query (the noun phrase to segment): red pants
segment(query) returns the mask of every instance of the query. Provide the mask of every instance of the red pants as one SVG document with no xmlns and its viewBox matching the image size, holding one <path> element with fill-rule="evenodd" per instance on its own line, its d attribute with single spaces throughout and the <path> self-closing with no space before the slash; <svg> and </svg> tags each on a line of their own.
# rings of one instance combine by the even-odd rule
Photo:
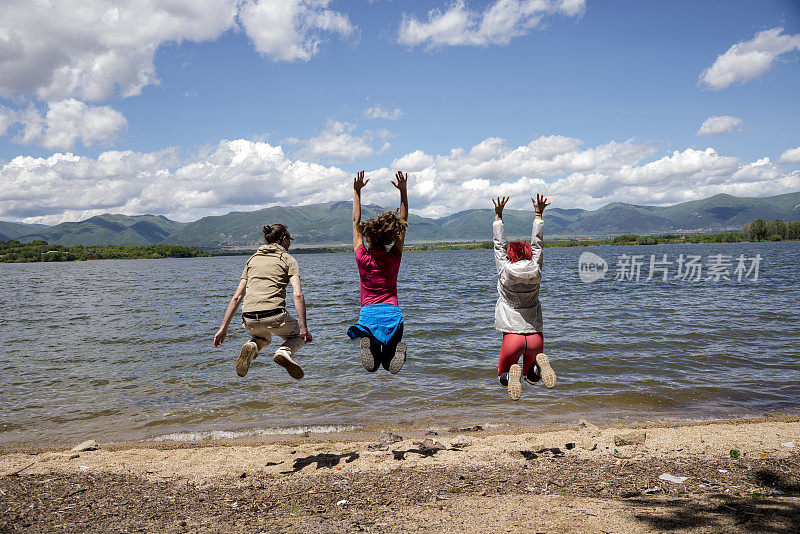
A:
<svg viewBox="0 0 800 534">
<path fill-rule="evenodd" d="M 543 345 L 543 338 L 542 333 L 524 334 L 503 333 L 503 337 L 498 364 L 498 376 L 509 371 L 510 367 L 518 362 L 520 356 L 523 356 L 523 374 L 527 374 L 530 368 L 535 364 L 537 354 L 542 353 Z"/>
</svg>

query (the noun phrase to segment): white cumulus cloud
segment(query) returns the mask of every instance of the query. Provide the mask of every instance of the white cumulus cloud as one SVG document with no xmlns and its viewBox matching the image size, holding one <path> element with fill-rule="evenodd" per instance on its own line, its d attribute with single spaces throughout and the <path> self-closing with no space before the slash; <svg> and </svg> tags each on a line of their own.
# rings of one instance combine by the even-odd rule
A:
<svg viewBox="0 0 800 534">
<path fill-rule="evenodd" d="M 763 158 L 754 162 L 745 162 L 735 157 L 720 155 L 713 149 L 676 151 L 652 161 L 646 160 L 657 152 L 650 143 L 610 142 L 594 147 L 584 147 L 578 139 L 560 136 L 541 136 L 522 146 L 508 146 L 502 139 L 490 138 L 468 149 L 457 148 L 444 155 L 431 155 L 416 151 L 396 159 L 390 168 L 405 168 L 413 173 L 409 188 L 412 211 L 427 216 L 442 216 L 468 208 L 486 208 L 490 197 L 511 194 L 513 208 L 525 208 L 534 192 L 549 194 L 556 206 L 595 208 L 610 202 L 665 205 L 707 197 L 722 192 L 740 196 L 762 196 L 800 190 L 800 173 L 785 171 Z M 384 202 L 392 202 L 391 192 L 387 192 Z"/>
<path fill-rule="evenodd" d="M 789 149 L 782 153 L 779 159 L 779 163 L 788 163 L 793 164 L 800 163 L 800 147 L 796 147 L 798 148 Z"/>
<path fill-rule="evenodd" d="M 0 137 L 4 136 L 10 127 L 17 122 L 16 115 L 17 117 L 17 112 L 14 110 L 1 105 L 0 106 Z"/>
<path fill-rule="evenodd" d="M 373 154 L 374 150 L 371 144 L 373 138 L 378 137 L 385 140 L 390 134 L 385 129 L 374 132 L 369 131 L 360 136 L 352 134 L 356 125 L 349 123 L 329 120 L 324 130 L 318 135 L 305 140 L 293 138 L 287 139 L 291 143 L 304 145 L 300 152 L 302 157 L 316 161 L 324 161 L 333 163 L 348 162 Z M 384 143 L 381 152 L 388 149 L 388 143 Z"/>
<path fill-rule="evenodd" d="M 0 220 L 22 219 L 50 224 L 68 220 L 78 220 L 106 212 L 133 214 L 155 213 L 179 220 L 194 220 L 206 215 L 226 213 L 233 210 L 253 210 L 276 204 L 293 205 L 323 202 L 335 198 L 344 198 L 352 186 L 349 174 L 340 169 L 287 158 L 279 146 L 239 139 L 232 141 L 222 141 L 211 151 L 180 162 L 171 150 L 144 154 L 131 151 L 107 151 L 94 158 L 62 153 L 43 158 L 20 156 L 0 166 L 3 186 L 0 190 Z"/>
<path fill-rule="evenodd" d="M 186 41 L 200 42 L 214 40 L 240 23 L 256 50 L 274 60 L 307 60 L 317 52 L 323 36 L 327 34 L 350 36 L 355 30 L 346 16 L 328 8 L 328 0 L 116 0 L 4 0 L 0 20 L 0 97 L 19 95 L 34 96 L 41 101 L 52 101 L 70 98 L 93 102 L 138 95 L 145 86 L 160 83 L 153 60 L 159 46 Z"/>
<path fill-rule="evenodd" d="M 331 0 L 245 0 L 240 9 L 239 18 L 244 29 L 252 41 L 257 51 L 274 59 L 287 61 L 298 60 L 307 60 L 317 53 L 323 34 L 337 34 L 341 36 L 351 36 L 355 30 L 347 16 L 327 8 Z"/>
<path fill-rule="evenodd" d="M 19 124 L 19 131 L 12 141 L 22 144 L 37 144 L 45 148 L 55 150 L 70 150 L 79 142 L 88 147 L 95 144 L 108 145 L 123 131 L 127 128 L 127 121 L 121 113 L 107 106 L 92 106 L 74 99 L 68 99 L 61 101 L 49 102 L 45 113 L 41 114 L 37 108 L 30 103 L 26 109 L 15 110 L 0 106 L 0 137 L 13 125 Z"/>
<path fill-rule="evenodd" d="M 237 0 L 210 0 L 199 2 L 192 0 L 120 0 L 113 2 L 102 0 L 63 0 L 53 1 L 5 0 L 0 21 L 0 96 L 18 94 L 35 95 L 41 100 L 58 100 L 76 98 L 86 101 L 102 101 L 118 95 L 125 97 L 139 94 L 143 87 L 158 82 L 153 60 L 156 49 L 166 42 L 199 41 L 214 39 L 234 25 Z"/>
<path fill-rule="evenodd" d="M 372 119 L 380 119 L 395 120 L 402 116 L 403 112 L 400 108 L 396 108 L 393 110 L 389 110 L 383 109 L 379 103 L 368 108 L 364 112 L 366 116 Z"/>
<path fill-rule="evenodd" d="M 783 34 L 783 28 L 774 28 L 769 30 L 758 32 L 752 40 L 744 41 L 734 44 L 723 54 L 718 57 L 712 65 L 701 73 L 699 83 L 708 88 L 714 90 L 724 89 L 737 82 L 743 83 L 760 76 L 769 69 L 778 56 L 800 49 L 800 34 L 792 35 Z"/>
<path fill-rule="evenodd" d="M 409 202 L 413 213 L 437 218 L 470 208 L 491 208 L 490 197 L 511 195 L 511 208 L 530 208 L 530 197 L 538 191 L 549 196 L 554 206 L 569 208 L 595 208 L 610 202 L 665 205 L 727 193 L 739 196 L 759 197 L 800 190 L 800 172 L 788 170 L 764 157 L 750 162 L 718 153 L 714 148 L 678 150 L 662 155 L 649 143 L 612 141 L 588 148 L 577 138 L 553 135 L 539 137 L 517 147 L 497 138 L 488 138 L 469 148 L 455 148 L 444 154 L 428 154 L 418 149 L 395 159 L 389 167 L 366 171 L 372 179 L 364 194 L 364 201 L 389 207 L 397 204 L 397 192 L 388 181 L 397 169 L 409 171 Z M 203 216 L 258 209 L 273 205 L 304 205 L 352 197 L 352 171 L 287 156 L 280 146 L 240 139 L 220 142 L 212 149 L 182 160 L 171 150 L 150 153 L 107 151 L 94 158 L 61 152 L 45 158 L 20 156 L 0 165 L 0 220 L 53 223 L 82 219 L 105 212 L 132 214 L 156 213 L 187 222 Z"/>
<path fill-rule="evenodd" d="M 474 46 L 499 45 L 507 44 L 512 38 L 525 35 L 538 26 L 545 17 L 557 14 L 572 16 L 581 15 L 585 10 L 585 0 L 497 0 L 481 12 L 469 9 L 463 0 L 457 0 L 444 11 L 434 9 L 428 12 L 426 20 L 419 20 L 413 16 L 405 15 L 399 29 L 398 43 L 410 46 L 426 44 L 432 47 L 468 45 Z"/>
<path fill-rule="evenodd" d="M 710 117 L 704 121 L 698 130 L 695 135 L 700 136 L 708 136 L 731 132 L 742 124 L 742 119 L 727 115 L 715 116 Z"/>
</svg>

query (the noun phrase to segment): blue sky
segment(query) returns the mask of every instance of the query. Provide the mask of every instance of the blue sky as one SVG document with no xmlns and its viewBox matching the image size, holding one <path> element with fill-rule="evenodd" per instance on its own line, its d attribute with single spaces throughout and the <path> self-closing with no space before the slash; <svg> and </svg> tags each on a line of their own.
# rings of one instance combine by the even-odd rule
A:
<svg viewBox="0 0 800 534">
<path fill-rule="evenodd" d="M 485 205 L 492 195 L 511 194 L 513 207 L 525 207 L 533 192 L 546 192 L 559 207 L 595 208 L 613 200 L 645 204 L 671 204 L 724 192 L 741 196 L 763 196 L 800 190 L 800 1 L 694 2 L 545 0 L 456 1 L 174 0 L 168 9 L 158 1 L 112 2 L 59 0 L 56 8 L 12 0 L 0 25 L 0 220 L 54 223 L 109 212 L 133 214 L 158 213 L 179 220 L 275 205 L 295 205 L 351 198 L 351 174 L 363 168 L 375 179 L 364 193 L 367 201 L 389 206 L 397 201 L 388 179 L 396 168 L 411 171 L 411 212 L 434 217 Z"/>
</svg>

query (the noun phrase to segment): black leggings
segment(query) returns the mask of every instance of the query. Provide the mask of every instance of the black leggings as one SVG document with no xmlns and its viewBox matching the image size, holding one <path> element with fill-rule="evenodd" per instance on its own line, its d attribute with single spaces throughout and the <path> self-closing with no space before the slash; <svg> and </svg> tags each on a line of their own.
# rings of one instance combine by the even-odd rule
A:
<svg viewBox="0 0 800 534">
<path fill-rule="evenodd" d="M 388 368 L 389 362 L 394 355 L 397 347 L 403 336 L 403 323 L 401 323 L 390 340 L 386 345 L 381 345 L 377 343 L 370 338 L 370 349 L 371 353 L 377 362 L 381 362 L 386 370 Z"/>
</svg>

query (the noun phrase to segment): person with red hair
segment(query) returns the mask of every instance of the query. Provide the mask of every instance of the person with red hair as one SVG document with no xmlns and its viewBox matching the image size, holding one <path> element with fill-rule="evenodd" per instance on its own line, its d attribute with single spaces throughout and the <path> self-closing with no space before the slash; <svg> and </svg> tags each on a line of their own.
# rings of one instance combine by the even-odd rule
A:
<svg viewBox="0 0 800 534">
<path fill-rule="evenodd" d="M 525 377 L 526 382 L 534 384 L 541 380 L 547 389 L 555 386 L 556 376 L 547 357 L 543 352 L 542 313 L 538 296 L 541 277 L 543 242 L 543 211 L 549 204 L 546 198 L 539 194 L 532 200 L 535 214 L 533 225 L 531 243 L 520 241 L 507 244 L 502 214 L 509 197 L 493 199 L 495 218 L 493 225 L 494 254 L 498 273 L 498 298 L 495 310 L 495 326 L 503 335 L 498 364 L 498 373 L 500 384 L 507 389 L 512 400 L 518 400 L 521 395 L 521 376 Z M 523 367 L 517 363 L 522 355 Z"/>
</svg>

